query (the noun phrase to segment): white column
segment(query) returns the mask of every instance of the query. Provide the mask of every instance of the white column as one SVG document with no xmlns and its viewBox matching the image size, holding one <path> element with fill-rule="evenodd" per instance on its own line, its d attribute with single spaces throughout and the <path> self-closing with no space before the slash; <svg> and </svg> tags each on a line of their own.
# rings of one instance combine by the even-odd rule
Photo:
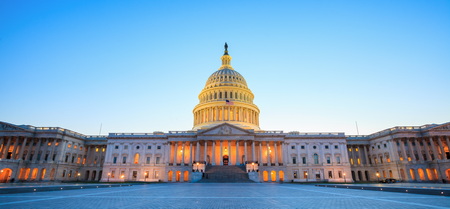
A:
<svg viewBox="0 0 450 209">
<path fill-rule="evenodd" d="M 204 148 L 204 161 L 206 164 L 207 158 L 207 142 L 205 139 Z"/>
<path fill-rule="evenodd" d="M 301 159 L 302 161 L 300 154 L 300 145 L 299 143 L 295 143 L 296 150 L 297 154 L 297 165 L 300 165 L 301 163 Z M 306 158 L 308 159 L 309 157 L 307 154 Z"/>
<path fill-rule="evenodd" d="M 418 140 L 416 139 L 418 138 L 414 138 L 414 142 L 416 146 L 416 148 L 418 155 L 420 161 L 423 162 L 424 160 L 422 150 L 422 148 Z"/>
<path fill-rule="evenodd" d="M 410 154 L 412 162 L 416 162 L 417 159 L 415 157 L 411 141 L 407 138 L 406 138 L 408 145 L 408 147 Z"/>
<path fill-rule="evenodd" d="M 438 155 L 434 141 L 432 135 L 431 137 L 430 135 L 429 140 L 431 144 L 432 151 L 434 156 L 434 159 L 438 160 L 436 159 L 438 159 Z"/>
<path fill-rule="evenodd" d="M 368 150 L 367 145 L 362 146 L 364 147 L 365 159 L 366 165 L 369 165 L 368 154 Z M 393 156 L 390 156 L 390 158 L 393 158 Z"/>
<path fill-rule="evenodd" d="M 270 148 L 269 150 L 270 146 L 269 141 L 266 142 L 267 160 L 268 166 L 272 165 L 271 164 L 270 153 Z"/>
<path fill-rule="evenodd" d="M 8 140 L 6 145 L 3 149 L 3 151 L 1 157 L 2 159 L 6 159 L 7 158 L 7 154 L 10 146 L 11 140 L 12 137 L 8 137 Z"/>
<path fill-rule="evenodd" d="M 174 159 L 174 165 L 177 165 L 178 163 L 178 158 L 177 160 L 178 156 L 177 158 L 178 154 L 178 142 L 179 141 L 175 142 L 174 157 L 173 155 Z"/>
<path fill-rule="evenodd" d="M 200 144 L 198 140 L 196 146 L 195 160 L 196 162 L 200 161 Z"/>
<path fill-rule="evenodd" d="M 401 152 L 403 157 L 404 162 L 406 160 L 407 162 L 407 157 L 405 149 L 405 147 L 404 143 L 402 139 L 399 139 L 400 143 Z"/>
<path fill-rule="evenodd" d="M 233 165 L 232 158 L 232 146 L 231 141 L 228 141 L 228 145 L 229 149 L 228 148 L 229 152 L 229 165 Z"/>
<path fill-rule="evenodd" d="M 220 159 L 220 165 L 223 165 L 223 142 L 221 139 L 220 144 L 220 156 L 219 161 Z"/>
<path fill-rule="evenodd" d="M 260 156 L 259 161 L 261 167 L 263 165 L 263 161 L 262 146 L 262 142 L 259 142 L 259 154 Z"/>
<path fill-rule="evenodd" d="M 183 167 L 185 164 L 185 143 L 183 140 L 182 145 L 182 162 L 181 163 Z"/>
<path fill-rule="evenodd" d="M 239 142 L 240 141 L 236 140 L 236 165 L 240 165 L 240 159 L 239 146 Z"/>
<path fill-rule="evenodd" d="M 37 140 L 36 150 L 35 148 L 35 153 L 34 153 L 32 161 L 35 162 L 37 159 L 37 157 L 39 153 L 41 145 L 41 140 L 39 137 Z"/>
<path fill-rule="evenodd" d="M 441 137 L 439 135 L 437 138 L 440 151 L 441 151 L 441 158 L 442 160 L 447 158 L 446 157 L 446 156 L 444 148 Z"/>
<path fill-rule="evenodd" d="M 245 164 L 248 160 L 247 151 L 248 153 L 247 148 L 247 141 L 244 141 L 244 160 L 243 164 Z"/>
<path fill-rule="evenodd" d="M 427 159 L 427 161 L 432 161 L 431 154 L 430 156 L 430 151 L 428 146 L 428 142 L 427 142 L 426 138 L 422 138 L 422 141 L 424 145 L 425 152 Z"/>
<path fill-rule="evenodd" d="M 275 165 L 278 166 L 279 165 L 278 158 L 278 148 L 276 140 L 274 143 L 274 147 L 275 153 L 274 152 L 275 156 Z"/>
<path fill-rule="evenodd" d="M 11 159 L 15 159 L 16 158 L 16 154 L 19 140 L 20 140 L 20 136 L 15 137 L 16 139 L 14 143 L 13 148 Z"/>
<path fill-rule="evenodd" d="M 255 155 L 255 141 L 252 141 L 252 162 L 256 162 L 258 160 L 254 159 L 256 158 Z"/>
<path fill-rule="evenodd" d="M 28 139 L 29 138 L 25 137 L 20 149 L 19 154 L 19 160 L 23 160 L 22 157 L 23 159 L 23 154 L 26 147 L 26 144 Z"/>
</svg>

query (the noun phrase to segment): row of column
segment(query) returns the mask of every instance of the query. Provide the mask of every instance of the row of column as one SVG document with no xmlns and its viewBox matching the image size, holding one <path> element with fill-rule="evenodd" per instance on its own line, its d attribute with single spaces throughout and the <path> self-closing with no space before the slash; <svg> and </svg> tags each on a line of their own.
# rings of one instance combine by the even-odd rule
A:
<svg viewBox="0 0 450 209">
<path fill-rule="evenodd" d="M 400 151 L 394 149 L 399 153 L 398 160 L 403 161 L 410 161 L 414 162 L 419 161 L 431 161 L 437 159 L 443 160 L 444 159 L 449 159 L 445 151 L 446 149 L 449 150 L 450 146 L 450 140 L 448 136 L 428 136 L 430 137 L 417 138 L 415 137 L 394 139 L 395 144 L 399 143 L 400 147 Z M 406 148 L 405 143 L 408 143 Z M 415 146 L 412 145 L 414 142 Z M 423 148 L 421 145 L 422 142 Z M 417 153 L 417 156 L 414 154 Z"/>
<path fill-rule="evenodd" d="M 231 92 L 223 91 L 225 92 L 218 91 L 220 92 L 216 92 L 212 93 L 212 92 L 201 95 L 200 102 L 215 101 L 216 101 L 219 99 L 233 99 L 251 103 L 252 101 L 252 99 L 250 95 L 244 93 L 244 94 L 236 92 L 230 91 Z"/>
<path fill-rule="evenodd" d="M 350 163 L 353 165 L 358 165 L 369 164 L 369 160 L 368 147 L 367 145 L 348 145 L 348 150 Z"/>
<path fill-rule="evenodd" d="M 235 121 L 251 123 L 259 126 L 259 121 L 258 112 L 251 109 L 242 107 L 226 106 L 222 106 L 220 107 L 211 107 L 205 108 L 195 112 L 194 115 L 195 121 L 195 125 L 203 123 L 219 121 Z"/>
<path fill-rule="evenodd" d="M 18 159 L 33 161 L 31 162 L 41 161 L 45 160 L 49 162 L 53 162 L 53 154 L 60 154 L 55 157 L 55 161 L 60 157 L 61 149 L 56 150 L 57 147 L 62 148 L 63 147 L 58 145 L 61 143 L 61 139 L 41 138 L 32 138 L 16 136 L 11 136 L 9 137 L 4 137 L 0 138 L 0 159 L 5 160 L 11 159 L 12 160 L 20 160 Z M 50 148 L 49 154 L 47 153 Z"/>
<path fill-rule="evenodd" d="M 283 143 L 277 141 L 271 142 L 239 141 L 231 141 L 218 140 L 214 141 L 176 142 L 170 142 L 169 155 L 169 164 L 192 165 L 192 161 L 209 163 L 212 165 L 222 165 L 224 164 L 223 160 L 225 155 L 228 156 L 228 165 L 236 164 L 239 165 L 248 162 L 257 162 L 262 166 L 264 163 L 278 165 L 283 162 Z M 219 157 L 219 162 L 217 162 L 217 154 Z"/>
</svg>

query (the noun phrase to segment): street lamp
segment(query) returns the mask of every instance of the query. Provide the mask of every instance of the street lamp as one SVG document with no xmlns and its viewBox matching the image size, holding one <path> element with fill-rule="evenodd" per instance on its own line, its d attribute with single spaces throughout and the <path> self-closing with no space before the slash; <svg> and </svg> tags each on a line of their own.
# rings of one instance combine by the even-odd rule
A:
<svg viewBox="0 0 450 209">
<path fill-rule="evenodd" d="M 145 180 L 143 181 L 146 181 L 148 173 L 146 171 L 145 173 Z"/>
<path fill-rule="evenodd" d="M 79 178 L 81 174 L 78 172 L 77 175 L 77 181 L 79 181 Z"/>
<path fill-rule="evenodd" d="M 304 173 L 306 174 L 306 182 L 308 182 L 308 172 Z"/>
<path fill-rule="evenodd" d="M 344 179 L 345 184 L 346 182 L 346 175 L 347 174 L 343 173 Z"/>
<path fill-rule="evenodd" d="M 108 174 L 107 178 L 108 176 L 107 182 L 109 182 L 109 180 L 111 173 L 108 173 Z"/>
<path fill-rule="evenodd" d="M 378 171 L 376 174 L 376 175 L 378 179 L 378 183 L 380 180 L 379 179 L 380 175 Z"/>
<path fill-rule="evenodd" d="M 254 166 L 254 162 L 252 162 L 252 171 L 254 172 L 255 171 Z"/>
</svg>

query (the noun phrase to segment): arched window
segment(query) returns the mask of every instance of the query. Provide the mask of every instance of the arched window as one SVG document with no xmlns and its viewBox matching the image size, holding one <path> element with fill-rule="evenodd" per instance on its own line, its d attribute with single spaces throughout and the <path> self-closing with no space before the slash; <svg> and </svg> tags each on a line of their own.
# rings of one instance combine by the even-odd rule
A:
<svg viewBox="0 0 450 209">
<path fill-rule="evenodd" d="M 136 153 L 134 157 L 134 164 L 138 164 L 139 162 L 139 153 Z"/>
<path fill-rule="evenodd" d="M 314 164 L 319 164 L 318 154 L 314 154 L 313 158 L 314 156 Z"/>
</svg>

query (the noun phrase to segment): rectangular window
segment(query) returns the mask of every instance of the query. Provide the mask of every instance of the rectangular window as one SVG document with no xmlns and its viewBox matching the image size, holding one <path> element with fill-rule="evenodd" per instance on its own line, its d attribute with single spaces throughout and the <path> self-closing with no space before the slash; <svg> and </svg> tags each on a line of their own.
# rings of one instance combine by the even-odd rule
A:
<svg viewBox="0 0 450 209">
<path fill-rule="evenodd" d="M 342 178 L 342 172 L 340 171 L 338 171 L 338 177 L 341 178 Z"/>
<path fill-rule="evenodd" d="M 305 145 L 304 147 L 302 144 L 301 149 L 305 149 Z"/>
<path fill-rule="evenodd" d="M 126 164 L 126 157 L 124 155 L 123 160 L 123 162 L 121 163 Z"/>
<path fill-rule="evenodd" d="M 308 172 L 307 171 L 303 171 L 303 177 L 304 179 L 308 179 Z"/>
<path fill-rule="evenodd" d="M 333 146 L 336 148 L 334 149 L 338 149 L 338 145 Z"/>
<path fill-rule="evenodd" d="M 331 158 L 330 157 L 326 157 L 327 164 L 331 164 Z"/>
<path fill-rule="evenodd" d="M 115 171 L 114 169 L 111 173 L 111 178 L 115 178 Z"/>
<path fill-rule="evenodd" d="M 329 179 L 333 178 L 332 171 L 328 171 L 328 177 Z"/>
<path fill-rule="evenodd" d="M 128 145 L 124 145 L 124 149 L 128 149 Z"/>
<path fill-rule="evenodd" d="M 157 149 L 160 150 L 161 148 L 161 146 L 157 146 Z"/>
<path fill-rule="evenodd" d="M 386 144 L 382 145 L 385 147 L 383 148 L 387 148 L 387 145 Z"/>
<path fill-rule="evenodd" d="M 119 149 L 119 146 L 117 145 L 116 144 L 115 149 Z"/>
<path fill-rule="evenodd" d="M 336 159 L 337 164 L 341 164 L 341 161 L 340 156 L 337 156 Z"/>
<path fill-rule="evenodd" d="M 113 158 L 113 164 L 116 164 L 117 162 L 117 157 L 115 155 Z"/>
<path fill-rule="evenodd" d="M 325 145 L 325 149 L 329 149 L 329 146 L 327 145 Z"/>
<path fill-rule="evenodd" d="M 305 164 L 306 164 L 306 157 L 302 157 L 302 163 Z"/>
<path fill-rule="evenodd" d="M 293 164 L 297 164 L 296 159 L 296 157 L 292 157 L 292 162 Z"/>
<path fill-rule="evenodd" d="M 291 146 L 291 149 L 295 149 L 295 146 Z"/>
<path fill-rule="evenodd" d="M 146 164 L 150 164 L 150 161 L 151 157 L 147 157 L 146 160 Z"/>
<path fill-rule="evenodd" d="M 298 178 L 298 174 L 297 171 L 293 171 L 293 178 L 296 179 Z"/>
<path fill-rule="evenodd" d="M 147 146 L 147 149 L 151 149 L 151 146 Z"/>
<path fill-rule="evenodd" d="M 156 164 L 160 164 L 160 157 L 156 157 Z"/>
</svg>

